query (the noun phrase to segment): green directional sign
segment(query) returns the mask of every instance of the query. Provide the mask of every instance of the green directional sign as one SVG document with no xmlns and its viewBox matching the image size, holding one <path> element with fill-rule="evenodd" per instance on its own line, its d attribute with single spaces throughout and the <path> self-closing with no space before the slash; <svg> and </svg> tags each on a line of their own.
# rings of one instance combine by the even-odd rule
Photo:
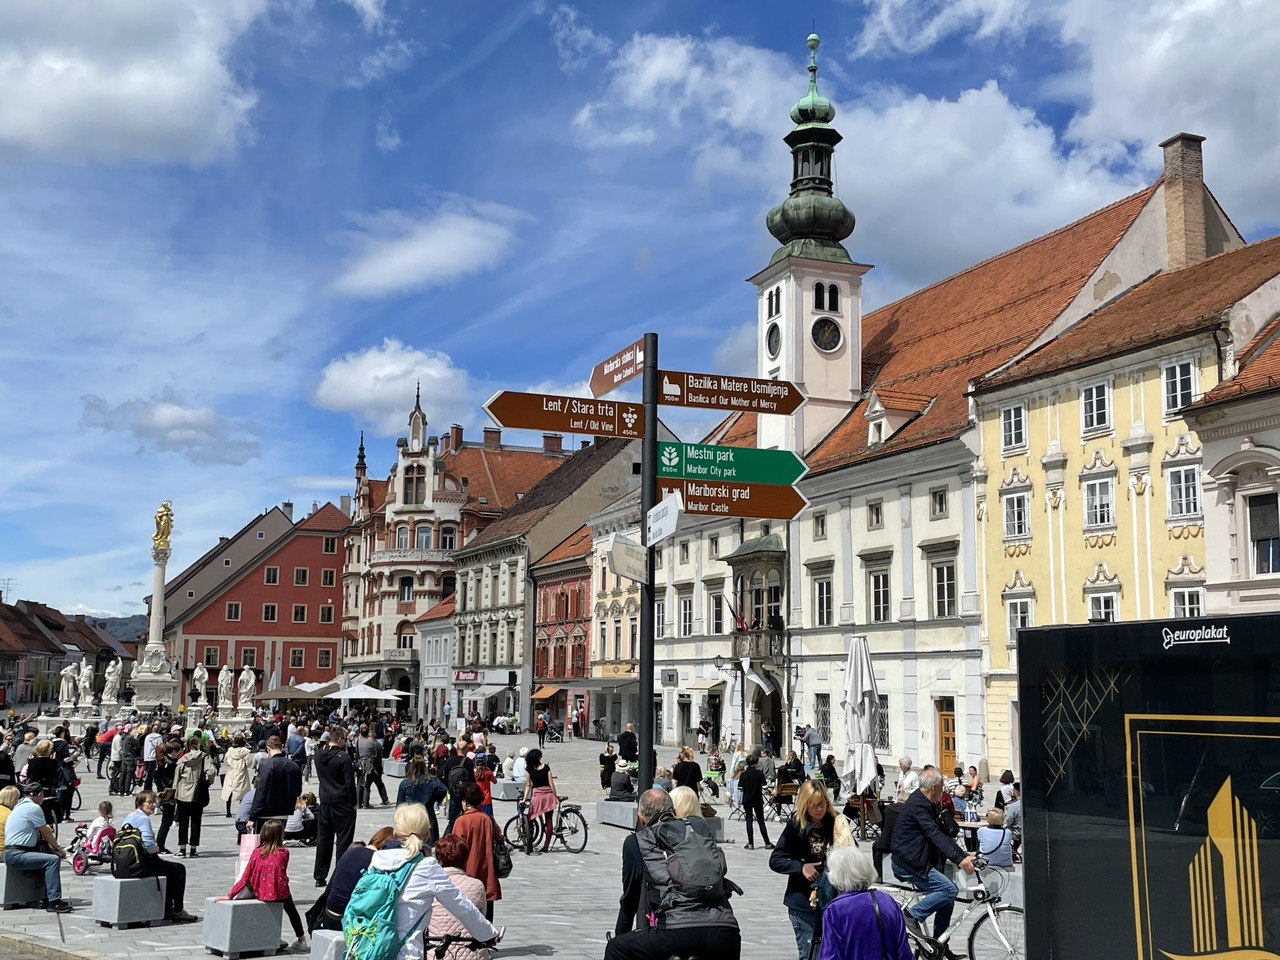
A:
<svg viewBox="0 0 1280 960">
<path fill-rule="evenodd" d="M 807 467 L 801 459 L 791 451 L 668 442 L 659 442 L 658 477 L 664 479 L 712 480 L 787 486 L 794 484 L 807 473 Z"/>
</svg>

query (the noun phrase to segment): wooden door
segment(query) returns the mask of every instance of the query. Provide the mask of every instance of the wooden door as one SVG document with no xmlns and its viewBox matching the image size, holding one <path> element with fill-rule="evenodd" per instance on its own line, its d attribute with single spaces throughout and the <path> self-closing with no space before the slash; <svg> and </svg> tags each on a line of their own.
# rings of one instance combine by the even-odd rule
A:
<svg viewBox="0 0 1280 960">
<path fill-rule="evenodd" d="M 950 778 L 957 763 L 956 746 L 956 727 L 954 697 L 937 698 L 938 734 L 939 753 L 938 764 L 939 768 L 945 778 Z"/>
</svg>

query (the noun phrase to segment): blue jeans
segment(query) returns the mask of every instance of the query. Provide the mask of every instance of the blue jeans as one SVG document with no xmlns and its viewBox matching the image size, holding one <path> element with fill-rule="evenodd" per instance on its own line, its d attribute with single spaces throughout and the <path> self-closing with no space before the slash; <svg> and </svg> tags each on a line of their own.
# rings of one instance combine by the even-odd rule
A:
<svg viewBox="0 0 1280 960">
<path fill-rule="evenodd" d="M 812 769 L 817 769 L 820 764 L 821 745 L 807 745 L 809 758 L 808 766 Z"/>
<path fill-rule="evenodd" d="M 949 927 L 958 891 L 957 885 L 936 869 L 930 869 L 927 874 L 901 874 L 895 868 L 894 873 L 901 880 L 908 883 L 926 895 L 905 911 L 919 923 L 923 923 L 930 915 L 934 916 L 932 935 L 935 939 L 941 937 Z"/>
<path fill-rule="evenodd" d="M 808 960 L 812 941 L 815 934 L 818 915 L 814 909 L 788 907 L 788 912 L 795 935 L 798 953 L 798 960 Z"/>
<path fill-rule="evenodd" d="M 32 872 L 43 872 L 46 891 L 46 896 L 49 901 L 60 900 L 62 896 L 60 880 L 60 858 L 52 854 L 13 850 L 5 850 L 4 859 L 7 866 L 20 870 Z"/>
</svg>

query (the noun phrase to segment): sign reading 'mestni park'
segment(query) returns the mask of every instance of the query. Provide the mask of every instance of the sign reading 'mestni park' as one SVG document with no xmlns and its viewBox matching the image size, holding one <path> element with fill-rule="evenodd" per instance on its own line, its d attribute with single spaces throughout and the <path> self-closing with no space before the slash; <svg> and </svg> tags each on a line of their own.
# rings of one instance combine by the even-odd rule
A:
<svg viewBox="0 0 1280 960">
<path fill-rule="evenodd" d="M 676 479 L 724 480 L 742 483 L 770 484 L 788 486 L 800 480 L 807 472 L 807 465 L 792 451 L 659 441 L 658 473 L 659 479 Z"/>
</svg>

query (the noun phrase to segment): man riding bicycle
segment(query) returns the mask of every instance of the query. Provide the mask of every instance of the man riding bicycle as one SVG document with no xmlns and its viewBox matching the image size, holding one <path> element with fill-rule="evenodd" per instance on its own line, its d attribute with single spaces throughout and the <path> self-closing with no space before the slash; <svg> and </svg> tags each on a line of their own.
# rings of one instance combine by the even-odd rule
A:
<svg viewBox="0 0 1280 960">
<path fill-rule="evenodd" d="M 918 936 L 924 936 L 921 925 L 930 915 L 934 915 L 933 938 L 940 938 L 949 926 L 958 890 L 955 884 L 934 866 L 935 853 L 952 862 L 971 875 L 975 869 L 975 857 L 964 852 L 956 842 L 944 834 L 937 821 L 938 805 L 943 792 L 943 777 L 935 768 L 921 773 L 919 786 L 901 806 L 893 829 L 891 862 L 895 876 L 927 895 L 905 910 L 908 931 Z M 950 958 L 958 956 L 947 947 L 946 954 Z"/>
<path fill-rule="evenodd" d="M 673 955 L 708 960 L 739 960 L 741 949 L 740 931 L 728 898 L 730 892 L 743 892 L 724 876 L 725 860 L 710 835 L 710 829 L 703 818 L 675 819 L 671 798 L 665 790 L 653 789 L 642 793 L 638 806 L 639 828 L 623 842 L 623 894 L 615 935 L 606 947 L 605 960 L 669 960 Z M 676 860 L 702 878 L 715 893 L 698 894 L 682 888 L 679 880 L 687 874 L 671 863 Z M 631 931 L 633 921 L 639 928 Z"/>
</svg>

